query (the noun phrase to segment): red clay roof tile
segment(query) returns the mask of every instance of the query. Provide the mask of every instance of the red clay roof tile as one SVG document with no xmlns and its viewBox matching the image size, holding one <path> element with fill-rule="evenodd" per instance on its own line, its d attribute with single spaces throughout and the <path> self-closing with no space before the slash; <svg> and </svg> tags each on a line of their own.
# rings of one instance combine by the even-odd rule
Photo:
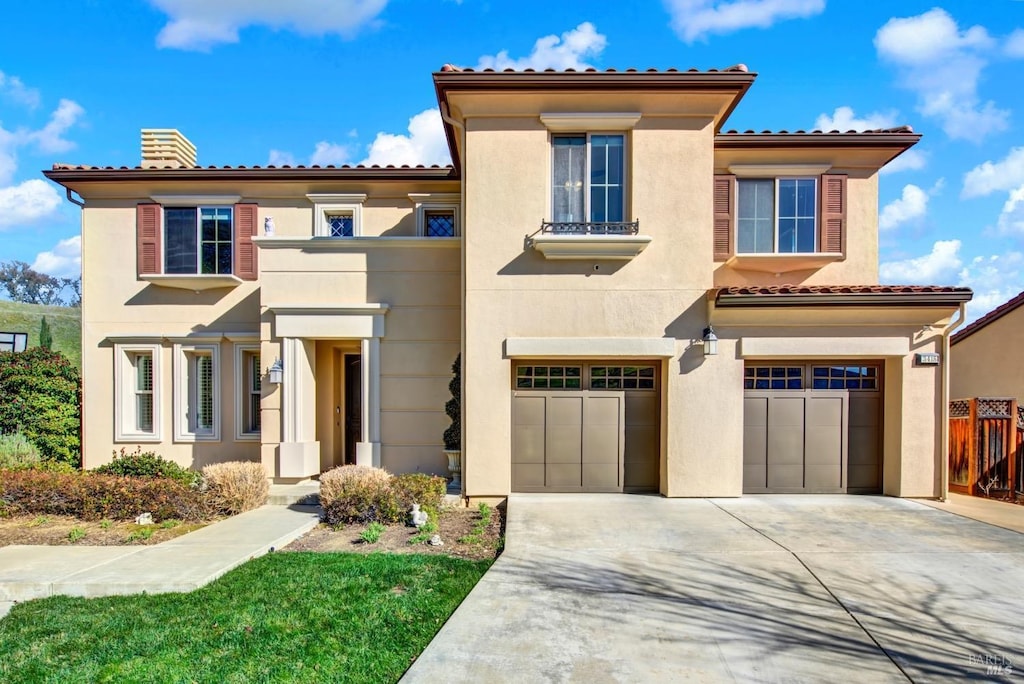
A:
<svg viewBox="0 0 1024 684">
<path fill-rule="evenodd" d="M 951 293 L 964 294 L 972 292 L 969 288 L 947 286 L 891 285 L 780 285 L 776 286 L 735 286 L 720 288 L 718 295 L 760 295 L 764 296 L 820 294 L 824 295 L 843 294 L 902 294 L 917 293 L 936 294 Z"/>
</svg>

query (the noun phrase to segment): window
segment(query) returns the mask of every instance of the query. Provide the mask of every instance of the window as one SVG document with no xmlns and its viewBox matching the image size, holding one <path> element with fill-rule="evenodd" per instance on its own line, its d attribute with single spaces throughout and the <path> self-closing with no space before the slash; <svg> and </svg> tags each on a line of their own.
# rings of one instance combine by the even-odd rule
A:
<svg viewBox="0 0 1024 684">
<path fill-rule="evenodd" d="M 624 202 L 624 179 L 625 171 L 624 148 L 624 136 L 620 134 L 573 134 L 553 136 L 552 217 L 554 223 L 623 222 L 625 217 Z"/>
<path fill-rule="evenodd" d="M 234 238 L 232 224 L 232 207 L 165 207 L 164 212 L 165 248 L 165 274 L 232 274 L 232 249 Z"/>
<path fill-rule="evenodd" d="M 429 210 L 424 212 L 424 235 L 428 237 L 453 237 L 456 235 L 455 228 L 455 212 L 450 210 L 444 211 Z"/>
<path fill-rule="evenodd" d="M 737 230 L 737 252 L 741 254 L 768 253 L 814 253 L 816 249 L 817 219 L 817 179 L 811 178 L 743 179 L 737 179 L 738 197 Z"/>
<path fill-rule="evenodd" d="M 581 389 L 582 366 L 519 366 L 516 370 L 516 388 L 521 389 Z"/>
<path fill-rule="evenodd" d="M 644 389 L 651 390 L 655 389 L 655 366 L 591 366 L 590 371 L 590 389 Z"/>
<path fill-rule="evenodd" d="M 115 440 L 120 441 L 152 442 L 161 440 L 160 427 L 159 360 L 161 346 L 153 344 L 141 345 L 115 345 Z"/>
<path fill-rule="evenodd" d="M 175 439 L 179 441 L 219 440 L 219 344 L 203 345 L 175 345 Z"/>
<path fill-rule="evenodd" d="M 835 365 L 831 366 L 814 366 L 812 370 L 812 388 L 818 390 L 830 389 L 863 390 L 873 391 L 878 389 L 878 368 L 870 366 L 856 366 Z"/>
<path fill-rule="evenodd" d="M 235 344 L 236 428 L 235 440 L 258 440 L 261 432 L 261 386 L 262 372 L 260 364 L 260 349 L 258 344 Z"/>
<path fill-rule="evenodd" d="M 12 333 L 0 332 L 0 352 L 22 352 L 26 350 L 27 346 L 27 333 Z"/>
<path fill-rule="evenodd" d="M 744 389 L 751 390 L 798 390 L 803 389 L 803 366 L 747 366 L 744 371 Z"/>
<path fill-rule="evenodd" d="M 342 238 L 351 238 L 362 234 L 362 206 L 366 200 L 366 194 L 306 194 L 307 199 L 314 204 L 314 220 L 313 235 L 319 237 Z"/>
</svg>

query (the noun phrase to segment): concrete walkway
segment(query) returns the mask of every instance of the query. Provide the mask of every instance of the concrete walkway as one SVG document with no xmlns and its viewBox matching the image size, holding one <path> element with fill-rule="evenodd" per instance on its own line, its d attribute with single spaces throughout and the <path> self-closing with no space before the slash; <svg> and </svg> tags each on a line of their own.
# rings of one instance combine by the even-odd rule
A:
<svg viewBox="0 0 1024 684">
<path fill-rule="evenodd" d="M 405 675 L 406 682 L 624 682 L 681 681 L 794 682 L 843 681 L 872 682 L 1006 680 L 1009 664 L 1017 675 L 1024 660 L 1019 624 L 1024 604 L 1024 535 L 905 500 L 856 496 L 754 496 L 735 499 L 687 500 L 617 495 L 514 495 L 509 502 L 506 550 Z"/>
<path fill-rule="evenodd" d="M 0 617 L 6 614 L 14 603 L 54 595 L 90 597 L 144 593 L 187 592 L 205 585 L 246 561 L 286 545 L 316 526 L 319 521 L 319 508 L 308 506 L 282 506 L 266 505 L 163 543 L 151 546 L 9 546 L 0 548 Z"/>
<path fill-rule="evenodd" d="M 937 509 L 1014 531 L 1024 533 L 1024 506 L 1006 502 L 954 493 L 950 493 L 946 501 L 920 500 L 921 503 Z"/>
</svg>

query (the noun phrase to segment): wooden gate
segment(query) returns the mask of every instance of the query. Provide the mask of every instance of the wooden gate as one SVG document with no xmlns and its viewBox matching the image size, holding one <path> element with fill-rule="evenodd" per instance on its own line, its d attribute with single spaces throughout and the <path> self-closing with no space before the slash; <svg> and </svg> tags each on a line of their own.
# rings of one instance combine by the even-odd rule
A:
<svg viewBox="0 0 1024 684">
<path fill-rule="evenodd" d="M 1024 416 L 1015 398 L 973 398 L 950 401 L 949 417 L 949 491 L 977 496 L 1020 492 L 1024 483 L 1024 462 Z"/>
</svg>

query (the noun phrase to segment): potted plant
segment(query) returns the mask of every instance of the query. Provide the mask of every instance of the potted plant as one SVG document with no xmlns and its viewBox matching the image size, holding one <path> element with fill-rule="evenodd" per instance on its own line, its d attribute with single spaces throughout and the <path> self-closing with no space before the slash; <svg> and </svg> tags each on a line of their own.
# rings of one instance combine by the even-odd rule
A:
<svg viewBox="0 0 1024 684">
<path fill-rule="evenodd" d="M 445 410 L 452 424 L 445 430 L 443 437 L 445 448 L 444 450 L 448 460 L 448 467 L 451 478 L 451 488 L 461 490 L 461 354 L 459 354 L 453 364 L 452 369 L 453 376 L 449 383 L 449 389 L 452 396 L 446 403 Z"/>
</svg>

